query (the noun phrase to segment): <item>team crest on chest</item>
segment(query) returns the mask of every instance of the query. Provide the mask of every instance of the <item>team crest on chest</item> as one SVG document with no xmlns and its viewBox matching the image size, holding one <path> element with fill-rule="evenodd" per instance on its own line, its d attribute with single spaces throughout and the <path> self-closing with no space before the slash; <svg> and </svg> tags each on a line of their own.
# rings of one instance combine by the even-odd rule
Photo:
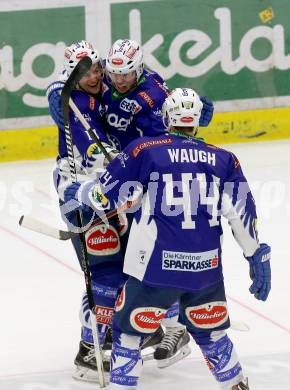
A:
<svg viewBox="0 0 290 390">
<path fill-rule="evenodd" d="M 125 111 L 128 112 L 135 114 L 139 112 L 142 108 L 138 103 L 136 100 L 131 100 L 127 98 L 126 98 L 122 100 L 120 104 L 120 108 Z"/>
</svg>

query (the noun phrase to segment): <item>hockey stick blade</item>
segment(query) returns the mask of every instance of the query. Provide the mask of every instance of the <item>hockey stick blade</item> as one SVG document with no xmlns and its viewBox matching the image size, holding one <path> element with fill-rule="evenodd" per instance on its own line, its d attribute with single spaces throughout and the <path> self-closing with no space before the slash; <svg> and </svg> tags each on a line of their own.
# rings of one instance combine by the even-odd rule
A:
<svg viewBox="0 0 290 390">
<path fill-rule="evenodd" d="M 74 233 L 67 231 L 58 229 L 48 225 L 32 217 L 26 215 L 22 215 L 19 221 L 19 225 L 32 231 L 51 237 L 60 240 L 66 240 L 70 239 L 75 236 L 75 233 Z"/>
<path fill-rule="evenodd" d="M 246 332 L 247 332 L 251 329 L 250 328 L 247 324 L 243 322 L 231 321 L 231 324 L 230 329 L 237 331 Z"/>
<path fill-rule="evenodd" d="M 68 240 L 78 235 L 78 233 L 59 229 L 55 227 L 49 225 L 33 217 L 25 215 L 22 215 L 19 221 L 19 225 L 32 231 L 54 238 L 60 240 Z M 101 224 L 106 224 L 108 220 L 132 207 L 133 207 L 139 203 L 137 199 L 136 201 L 127 201 L 123 206 L 118 209 L 114 210 L 102 215 L 94 220 L 93 225 L 95 226 Z"/>
</svg>

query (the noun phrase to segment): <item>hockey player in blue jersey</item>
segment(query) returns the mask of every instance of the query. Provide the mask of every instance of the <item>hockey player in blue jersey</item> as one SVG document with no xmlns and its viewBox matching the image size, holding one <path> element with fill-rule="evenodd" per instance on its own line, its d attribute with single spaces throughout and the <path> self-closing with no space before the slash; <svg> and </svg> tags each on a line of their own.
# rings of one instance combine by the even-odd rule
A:
<svg viewBox="0 0 290 390">
<path fill-rule="evenodd" d="M 142 366 L 140 352 L 143 337 L 155 331 L 171 304 L 178 299 L 180 303 L 180 319 L 199 346 L 209 368 L 221 389 L 226 390 L 249 390 L 248 381 L 244 375 L 233 345 L 225 330 L 229 328 L 230 322 L 223 280 L 221 239 L 222 235 L 221 216 L 227 219 L 249 265 L 252 284 L 249 290 L 259 300 L 266 301 L 271 287 L 270 248 L 267 244 L 259 243 L 256 227 L 257 216 L 254 200 L 237 158 L 231 153 L 195 138 L 202 105 L 198 96 L 193 90 L 177 88 L 168 96 L 163 107 L 163 116 L 170 133 L 159 137 L 145 137 L 134 141 L 123 150 L 122 158 L 115 158 L 108 166 L 98 183 L 86 183 L 86 190 L 89 194 L 89 203 L 78 183 L 66 189 L 66 200 L 74 199 L 81 208 L 86 199 L 86 206 L 97 208 L 101 205 L 117 208 L 133 196 L 142 193 L 139 210 L 135 213 L 124 262 L 124 272 L 130 276 L 118 299 L 113 320 L 113 345 L 110 378 L 110 389 L 136 389 Z"/>
<path fill-rule="evenodd" d="M 156 136 L 168 132 L 162 121 L 161 111 L 163 102 L 170 92 L 160 75 L 155 72 L 144 68 L 144 63 L 142 50 L 139 44 L 133 40 L 125 39 L 119 39 L 112 46 L 106 59 L 106 77 L 102 93 L 102 98 L 106 113 L 107 130 L 108 136 L 118 150 L 122 150 L 133 140 L 142 136 Z M 213 104 L 204 97 L 201 97 L 203 104 L 200 123 L 201 126 L 208 126 L 213 114 Z"/>
<path fill-rule="evenodd" d="M 142 136 L 158 136 L 166 133 L 167 129 L 162 120 L 161 112 L 164 101 L 168 95 L 169 91 L 163 79 L 155 72 L 144 69 L 143 53 L 139 44 L 133 40 L 125 39 L 119 39 L 112 46 L 106 60 L 106 77 L 102 93 L 102 97 L 106 112 L 107 132 L 109 138 L 117 150 L 122 150 L 133 140 Z M 190 339 L 184 327 L 177 322 L 178 312 L 178 306 L 174 305 L 168 312 L 162 323 L 166 328 L 166 334 L 161 343 L 153 354 L 160 368 L 165 367 L 186 356 L 190 351 L 187 345 Z M 213 103 L 202 97 L 202 109 L 200 121 L 200 126 L 208 126 L 213 114 Z"/>
<path fill-rule="evenodd" d="M 105 134 L 102 115 L 104 111 L 100 101 L 100 95 L 102 86 L 103 72 L 100 54 L 88 42 L 82 41 L 71 45 L 65 50 L 64 59 L 64 71 L 59 82 L 51 84 L 47 91 L 50 112 L 59 129 L 59 137 L 57 166 L 54 172 L 55 185 L 59 195 L 61 208 L 63 217 L 69 226 L 77 226 L 75 212 L 66 212 L 63 196 L 63 191 L 70 182 L 70 171 L 64 129 L 63 116 L 60 105 L 60 93 L 65 81 L 82 57 L 89 56 L 92 61 L 92 66 L 79 82 L 76 90 L 72 92 L 72 100 L 93 129 L 109 153 L 114 153 Z M 104 345 L 106 333 L 109 327 L 117 295 L 126 278 L 122 271 L 124 252 L 123 240 L 126 236 L 127 225 L 122 222 L 117 217 L 110 220 L 110 225 L 103 224 L 96 226 L 92 223 L 86 233 L 86 238 L 89 264 L 93 283 L 92 288 L 94 299 L 96 303 L 96 311 L 100 340 L 100 344 Z M 70 123 L 74 145 L 74 153 L 78 180 L 95 179 L 103 169 L 104 156 L 85 130 L 78 117 L 70 109 Z M 89 321 L 89 309 L 87 295 L 83 295 L 80 314 L 82 328 L 78 354 L 75 359 L 76 369 L 72 377 L 81 380 L 96 380 L 96 364 L 94 356 L 93 338 Z M 72 240 L 78 259 L 81 259 L 79 238 L 75 236 Z M 83 216 L 85 224 L 90 224 L 92 220 L 92 214 L 84 209 Z M 105 370 L 109 372 L 109 360 L 103 362 Z"/>
<path fill-rule="evenodd" d="M 105 133 L 104 109 L 101 103 L 101 95 L 103 75 L 102 61 L 98 52 L 86 40 L 73 44 L 65 50 L 64 70 L 61 75 L 60 80 L 51 84 L 47 90 L 50 112 L 59 130 L 59 136 L 57 166 L 54 172 L 54 181 L 59 195 L 62 214 L 69 227 L 76 227 L 76 216 L 74 212 L 67 213 L 63 201 L 63 191 L 70 182 L 70 171 L 68 161 L 60 94 L 65 81 L 75 67 L 79 60 L 85 56 L 89 56 L 93 64 L 91 68 L 78 83 L 77 89 L 72 92 L 72 98 L 81 113 L 94 130 L 109 154 L 114 155 L 114 151 L 110 145 Z M 93 293 L 99 312 L 107 314 L 98 316 L 100 341 L 103 346 L 110 322 L 118 289 L 121 288 L 126 278 L 122 272 L 122 263 L 128 235 L 128 225 L 126 217 L 119 217 L 110 220 L 110 224 L 103 224 L 99 226 L 92 224 L 86 234 L 88 252 L 93 282 Z M 77 169 L 78 180 L 94 179 L 103 170 L 104 156 L 92 139 L 88 135 L 76 114 L 70 111 L 70 121 L 74 146 L 75 161 Z M 96 366 L 94 355 L 92 334 L 90 329 L 87 297 L 84 293 L 80 313 L 80 317 L 82 325 L 81 339 L 78 353 L 75 359 L 76 369 L 73 375 L 76 379 L 93 381 L 98 380 L 95 372 Z M 162 339 L 163 332 L 161 327 L 156 333 L 144 346 L 155 345 Z M 80 259 L 80 246 L 78 238 L 73 238 L 72 242 L 78 258 Z M 92 222 L 92 214 L 85 210 L 84 215 L 85 224 Z M 105 369 L 109 371 L 109 366 L 105 360 Z"/>
<path fill-rule="evenodd" d="M 142 51 L 136 42 L 128 40 L 118 40 L 113 46 L 107 58 L 107 78 L 103 80 L 102 91 L 102 100 L 99 94 L 94 91 L 87 91 L 90 95 L 81 99 L 87 100 L 84 104 L 80 102 L 82 111 L 89 120 L 92 128 L 105 126 L 106 134 L 116 147 L 120 149 L 126 146 L 131 140 L 139 137 L 144 134 L 153 136 L 166 133 L 167 129 L 164 125 L 160 114 L 162 105 L 169 92 L 162 79 L 158 74 L 144 70 Z M 189 341 L 189 337 L 182 326 L 174 319 L 178 313 L 178 307 L 174 305 L 167 313 L 167 317 L 163 322 L 167 329 L 165 337 L 155 354 L 160 367 L 172 364 L 190 352 L 186 345 Z M 59 93 L 62 87 L 62 82 L 52 84 L 48 91 L 48 96 L 51 112 L 57 124 L 61 124 L 62 118 Z M 87 172 L 93 172 L 95 168 L 95 159 L 99 160 L 101 156 L 97 153 L 98 149 L 90 139 L 91 144 L 81 164 L 87 167 Z M 203 98 L 203 107 L 201 121 L 203 125 L 208 125 L 211 119 L 213 111 L 212 103 Z M 78 128 L 72 136 L 79 138 L 79 134 L 83 133 L 87 136 L 77 118 L 72 117 L 72 124 L 78 123 Z M 126 234 L 120 238 L 125 247 Z M 95 84 L 94 80 L 89 83 L 90 88 Z M 75 66 L 75 62 L 71 62 L 70 69 Z M 80 47 L 78 55 L 85 50 Z M 105 124 L 102 118 L 105 112 Z M 119 66 L 122 59 L 124 66 Z M 60 132 L 64 141 L 64 133 Z M 81 94 L 85 95 L 84 87 Z M 100 105 L 100 99 L 104 107 Z M 87 149 L 83 148 L 83 152 Z"/>
</svg>

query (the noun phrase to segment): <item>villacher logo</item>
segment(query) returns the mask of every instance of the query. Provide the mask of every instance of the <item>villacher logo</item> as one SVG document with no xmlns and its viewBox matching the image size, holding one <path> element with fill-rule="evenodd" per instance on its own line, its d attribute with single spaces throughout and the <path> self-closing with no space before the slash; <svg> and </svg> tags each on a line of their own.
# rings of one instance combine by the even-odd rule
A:
<svg viewBox="0 0 290 390">
<path fill-rule="evenodd" d="M 132 327 L 141 332 L 146 333 L 152 333 L 152 331 L 157 330 L 160 325 L 161 320 L 165 317 L 166 310 L 165 309 L 150 307 L 146 308 L 137 308 L 133 310 L 130 316 L 130 320 Z"/>
<path fill-rule="evenodd" d="M 116 253 L 120 250 L 120 242 L 118 234 L 116 230 L 113 226 L 99 225 L 91 227 L 86 234 L 86 238 L 88 253 L 98 256 L 109 255 Z"/>
<path fill-rule="evenodd" d="M 195 326 L 201 328 L 205 328 L 205 329 L 218 327 L 227 321 L 228 317 L 228 313 L 227 306 L 226 302 L 222 301 L 212 302 L 205 304 L 193 307 L 188 307 L 186 310 L 186 315 L 190 322 Z"/>
</svg>

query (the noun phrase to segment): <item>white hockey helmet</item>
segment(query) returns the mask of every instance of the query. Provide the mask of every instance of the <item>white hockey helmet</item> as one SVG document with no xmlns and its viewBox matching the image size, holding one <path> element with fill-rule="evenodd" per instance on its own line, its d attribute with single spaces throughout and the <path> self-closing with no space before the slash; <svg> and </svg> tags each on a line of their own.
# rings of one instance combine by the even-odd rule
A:
<svg viewBox="0 0 290 390">
<path fill-rule="evenodd" d="M 143 56 L 142 50 L 139 44 L 133 40 L 125 39 L 118 39 L 113 45 L 110 50 L 106 60 L 106 69 L 109 73 L 120 74 L 127 74 L 133 71 L 136 71 L 137 79 L 138 80 L 142 74 L 144 69 Z"/>
<path fill-rule="evenodd" d="M 76 43 L 74 43 L 70 46 L 66 48 L 64 55 L 64 65 L 65 69 L 69 76 L 74 69 L 78 62 L 83 58 L 87 56 L 92 60 L 92 64 L 100 63 L 101 65 L 101 58 L 98 52 L 98 51 L 93 48 L 92 44 L 84 40 L 81 41 Z"/>
<path fill-rule="evenodd" d="M 201 115 L 201 111 L 203 106 L 198 94 L 193 90 L 189 88 L 175 88 L 170 94 L 163 103 L 162 112 L 163 121 L 166 127 L 197 127 L 199 124 L 199 120 Z"/>
</svg>

